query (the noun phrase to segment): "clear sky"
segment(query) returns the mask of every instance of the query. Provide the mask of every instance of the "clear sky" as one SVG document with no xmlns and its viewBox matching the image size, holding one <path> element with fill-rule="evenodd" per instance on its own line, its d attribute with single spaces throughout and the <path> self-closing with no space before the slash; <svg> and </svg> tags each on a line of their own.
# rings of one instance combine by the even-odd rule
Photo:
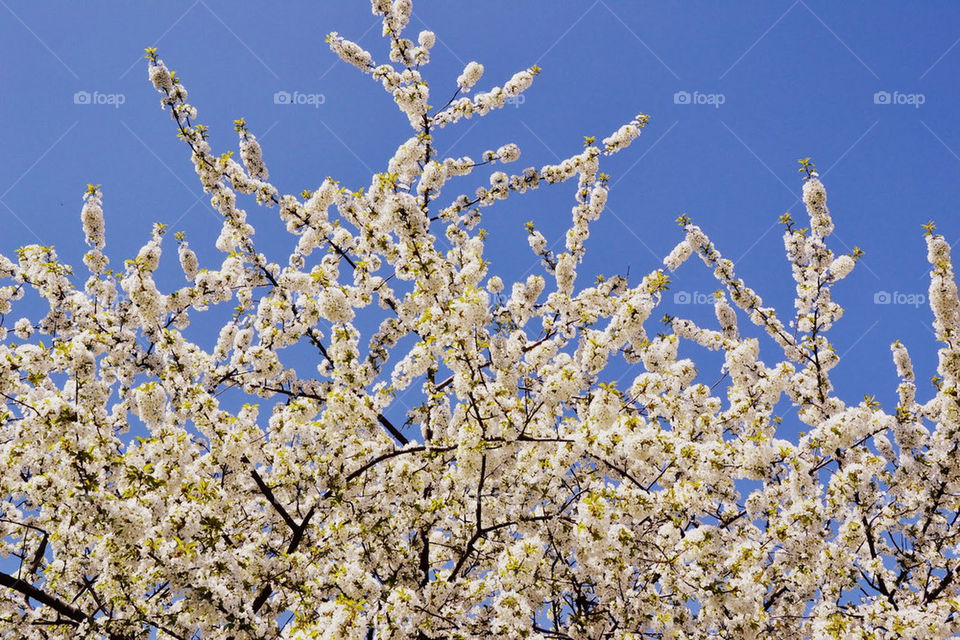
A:
<svg viewBox="0 0 960 640">
<path fill-rule="evenodd" d="M 928 279 L 921 225 L 932 218 L 951 243 L 960 239 L 960 127 L 957 82 L 960 65 L 960 5 L 953 3 L 770 1 L 741 2 L 507 1 L 466 2 L 415 0 L 410 36 L 427 27 L 439 36 L 426 76 L 432 83 L 432 104 L 446 102 L 465 63 L 475 59 L 487 66 L 479 90 L 504 82 L 513 72 L 537 63 L 544 69 L 520 104 L 440 132 L 437 143 L 443 154 L 473 156 L 512 140 L 524 151 L 515 168 L 552 163 L 579 151 L 585 134 L 602 138 L 640 112 L 652 115 L 645 133 L 632 147 L 602 164 L 614 185 L 606 214 L 593 226 L 584 274 L 629 272 L 632 281 L 655 268 L 683 234 L 673 221 L 684 212 L 704 228 L 724 255 L 735 260 L 739 274 L 784 316 L 792 316 L 793 288 L 777 218 L 787 210 L 805 227 L 797 158 L 813 156 L 827 189 L 837 231 L 830 246 L 840 254 L 858 246 L 867 252 L 854 272 L 833 291 L 847 314 L 829 335 L 843 359 L 833 375 L 839 396 L 852 403 L 871 393 L 893 412 L 896 380 L 888 345 L 899 337 L 911 351 L 920 381 L 919 400 L 928 399 L 936 349 L 926 297 Z M 86 182 L 103 185 L 109 254 L 116 269 L 147 240 L 154 220 L 187 232 L 192 245 L 207 256 L 220 227 L 168 116 L 148 81 L 143 49 L 152 45 L 182 79 L 210 132 L 215 154 L 237 148 L 232 122 L 242 116 L 261 141 L 272 179 L 284 193 L 317 187 L 328 174 L 352 189 L 365 187 L 411 130 L 380 86 L 336 58 L 323 41 L 330 30 L 361 43 L 380 61 L 387 55 L 366 1 L 246 3 L 209 0 L 178 2 L 0 2 L 0 122 L 0 250 L 9 256 L 24 243 L 56 244 L 62 258 L 78 267 L 84 250 L 78 212 Z M 514 198 L 487 211 L 484 226 L 492 233 L 487 256 L 505 279 L 521 275 L 533 265 L 522 224 L 532 219 L 551 241 L 560 240 L 570 220 L 572 184 Z M 712 316 L 712 306 L 674 303 L 673 293 L 684 292 L 695 302 L 719 287 L 702 263 L 694 258 L 675 274 L 662 311 L 703 321 Z M 289 240 L 266 230 L 257 241 L 284 264 Z M 277 215 L 247 205 L 254 227 Z M 766 340 L 760 351 L 768 365 L 782 355 Z M 285 92 L 308 104 L 276 104 L 276 93 Z M 889 293 L 890 304 L 875 303 L 879 292 Z M 167 238 L 168 262 L 173 263 L 173 238 Z"/>
</svg>

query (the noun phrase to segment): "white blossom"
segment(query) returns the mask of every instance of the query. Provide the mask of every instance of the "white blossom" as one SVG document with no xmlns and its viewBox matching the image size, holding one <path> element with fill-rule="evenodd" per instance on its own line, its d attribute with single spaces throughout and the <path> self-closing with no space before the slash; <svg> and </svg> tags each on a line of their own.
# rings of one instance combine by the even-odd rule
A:
<svg viewBox="0 0 960 640">
<path fill-rule="evenodd" d="M 198 260 L 195 252 L 184 242 L 178 248 L 178 254 L 181 267 L 187 280 L 192 281 L 195 279 L 199 268 Z"/>
<path fill-rule="evenodd" d="M 369 72 L 372 65 L 372 58 L 371 54 L 355 43 L 341 37 L 335 32 L 331 32 L 327 37 L 327 41 L 332 51 L 338 55 L 344 61 L 355 66 L 365 72 Z"/>
<path fill-rule="evenodd" d="M 28 318 L 19 318 L 14 325 L 14 334 L 19 338 L 25 340 L 29 338 L 34 333 L 34 327 Z"/>
<path fill-rule="evenodd" d="M 511 143 L 501 146 L 496 152 L 497 156 L 502 163 L 508 163 L 516 161 L 520 156 L 520 149 L 515 143 Z"/>
<path fill-rule="evenodd" d="M 464 70 L 457 79 L 457 83 L 460 87 L 462 91 L 467 92 L 478 82 L 484 72 L 484 68 L 482 64 L 473 61 L 468 63 Z"/>
<path fill-rule="evenodd" d="M 829 269 L 835 280 L 840 280 L 847 276 L 852 270 L 855 264 L 854 259 L 848 255 L 842 255 L 835 259 L 830 265 Z"/>
<path fill-rule="evenodd" d="M 88 193 L 84 196 L 85 201 L 81 212 L 81 216 L 86 243 L 98 249 L 102 249 L 105 245 L 104 223 L 104 219 L 102 207 L 102 200 L 99 191 L 92 193 Z"/>
<path fill-rule="evenodd" d="M 430 49 L 434 46 L 436 39 L 434 32 L 426 30 L 419 32 L 418 41 L 419 45 L 425 49 Z"/>
<path fill-rule="evenodd" d="M 173 81 L 169 71 L 162 60 L 157 60 L 157 62 L 148 66 L 149 79 L 156 89 L 168 92 L 173 89 Z"/>
<path fill-rule="evenodd" d="M 248 172 L 251 177 L 260 180 L 265 180 L 269 177 L 269 172 L 264 164 L 262 156 L 262 149 L 254 136 L 245 131 L 240 142 L 240 153 L 244 164 Z"/>
<path fill-rule="evenodd" d="M 319 308 L 321 315 L 332 322 L 350 322 L 353 318 L 354 314 L 347 300 L 345 293 L 338 287 L 329 287 L 319 294 Z"/>
<path fill-rule="evenodd" d="M 632 141 L 640 135 L 649 118 L 646 114 L 638 114 L 634 120 L 629 123 L 622 126 L 610 136 L 601 140 L 604 147 L 604 152 L 608 154 L 616 153 L 630 145 Z"/>
</svg>

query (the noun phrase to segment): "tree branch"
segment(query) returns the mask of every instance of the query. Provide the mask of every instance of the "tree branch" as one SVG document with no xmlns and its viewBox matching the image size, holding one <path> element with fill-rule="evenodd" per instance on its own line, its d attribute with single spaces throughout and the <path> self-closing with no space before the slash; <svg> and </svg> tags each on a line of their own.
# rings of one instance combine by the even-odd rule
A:
<svg viewBox="0 0 960 640">
<path fill-rule="evenodd" d="M 0 571 L 0 585 L 12 589 L 49 607 L 60 614 L 78 623 L 85 621 L 90 618 L 79 609 L 47 593 L 27 582 L 4 573 Z"/>
</svg>

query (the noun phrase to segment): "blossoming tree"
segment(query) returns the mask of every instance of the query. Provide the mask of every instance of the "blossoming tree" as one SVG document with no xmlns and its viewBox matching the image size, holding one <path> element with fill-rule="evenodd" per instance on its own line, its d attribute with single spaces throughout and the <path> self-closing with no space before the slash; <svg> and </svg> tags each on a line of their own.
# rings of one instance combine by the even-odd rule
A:
<svg viewBox="0 0 960 640">
<path fill-rule="evenodd" d="M 26 246 L 12 259 L 0 256 L 0 312 L 6 320 L 29 287 L 50 303 L 46 315 L 1 327 L 0 364 L 0 554 L 13 569 L 0 573 L 0 631 L 9 638 L 752 638 L 946 638 L 960 631 L 958 591 L 960 304 L 947 242 L 928 228 L 931 303 L 940 347 L 936 396 L 921 404 L 906 347 L 892 345 L 900 402 L 892 415 L 870 399 L 850 407 L 834 394 L 829 372 L 839 361 L 825 335 L 843 311 L 831 298 L 831 287 L 853 269 L 858 254 L 835 256 L 826 244 L 833 228 L 823 186 L 809 161 L 802 166 L 808 229 L 785 216 L 784 241 L 796 284 L 795 321 L 784 323 L 737 274 L 700 228 L 681 217 L 685 236 L 664 261 L 670 271 L 697 253 L 717 278 L 716 329 L 669 317 L 669 333 L 649 334 L 646 326 L 670 280 L 662 268 L 632 282 L 618 276 L 580 287 L 576 282 L 591 224 L 603 212 L 608 190 L 599 159 L 628 147 L 648 121 L 644 114 L 558 164 L 509 173 L 496 168 L 519 159 L 517 145 L 505 144 L 478 159 L 439 157 L 431 139 L 436 130 L 502 107 L 533 83 L 536 66 L 470 98 L 484 67 L 472 61 L 459 77 L 453 98 L 434 108 L 419 69 L 429 61 L 434 34 L 405 39 L 410 0 L 372 0 L 390 50 L 387 64 L 334 32 L 327 39 L 334 53 L 384 85 L 414 130 L 365 189 L 352 193 L 328 177 L 313 191 L 285 195 L 272 185 L 256 137 L 238 120 L 240 160 L 213 152 L 183 84 L 150 48 L 149 73 L 222 220 L 221 263 L 204 269 L 182 234 L 175 234 L 186 285 L 163 294 L 154 280 L 166 234 L 162 224 L 121 274 L 106 268 L 102 191 L 91 185 L 81 211 L 89 276 L 81 286 L 52 247 Z M 507 288 L 485 259 L 481 212 L 498 201 L 569 180 L 578 188 L 563 252 L 552 252 L 541 233 L 529 226 L 529 243 L 545 270 Z M 259 252 L 238 195 L 274 209 L 297 240 L 284 265 Z M 698 381 L 693 361 L 677 358 L 682 340 L 724 352 L 725 398 Z M 202 311 L 227 302 L 236 308 L 209 349 L 183 333 Z M 794 442 L 779 437 L 774 406 L 790 402 L 809 431 Z M 643 365 L 628 389 L 618 390 L 605 373 L 619 359 Z M 304 375 L 284 361 L 296 344 L 310 348 L 317 368 Z M 759 341 L 737 331 L 743 317 L 768 333 L 770 365 L 760 359 Z M 489 187 L 458 195 L 456 178 L 489 168 Z M 411 387 L 423 402 L 409 413 L 397 410 L 395 396 Z M 226 388 L 240 390 L 252 400 L 234 411 L 218 395 Z M 359 319 L 375 318 L 379 328 L 361 337 Z M 128 428 L 139 420 L 148 437 L 129 438 Z"/>
</svg>

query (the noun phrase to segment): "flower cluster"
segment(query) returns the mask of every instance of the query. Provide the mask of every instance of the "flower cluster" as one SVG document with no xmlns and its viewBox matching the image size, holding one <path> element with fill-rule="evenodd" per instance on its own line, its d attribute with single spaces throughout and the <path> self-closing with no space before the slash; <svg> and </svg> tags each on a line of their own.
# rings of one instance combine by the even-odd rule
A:
<svg viewBox="0 0 960 640">
<path fill-rule="evenodd" d="M 475 61 L 472 61 L 466 65 L 464 70 L 457 79 L 457 84 L 461 91 L 465 92 L 469 92 L 472 87 L 477 83 L 482 76 L 484 71 L 483 65 Z"/>
<path fill-rule="evenodd" d="M 103 249 L 105 245 L 105 230 L 102 206 L 102 193 L 99 189 L 99 185 L 91 185 L 84 195 L 84 204 L 80 214 L 86 243 L 98 250 Z"/>
<path fill-rule="evenodd" d="M 355 66 L 363 71 L 370 71 L 372 64 L 372 58 L 371 54 L 355 43 L 343 38 L 336 32 L 332 32 L 328 35 L 326 40 L 333 52 L 335 53 L 344 61 Z"/>
</svg>

